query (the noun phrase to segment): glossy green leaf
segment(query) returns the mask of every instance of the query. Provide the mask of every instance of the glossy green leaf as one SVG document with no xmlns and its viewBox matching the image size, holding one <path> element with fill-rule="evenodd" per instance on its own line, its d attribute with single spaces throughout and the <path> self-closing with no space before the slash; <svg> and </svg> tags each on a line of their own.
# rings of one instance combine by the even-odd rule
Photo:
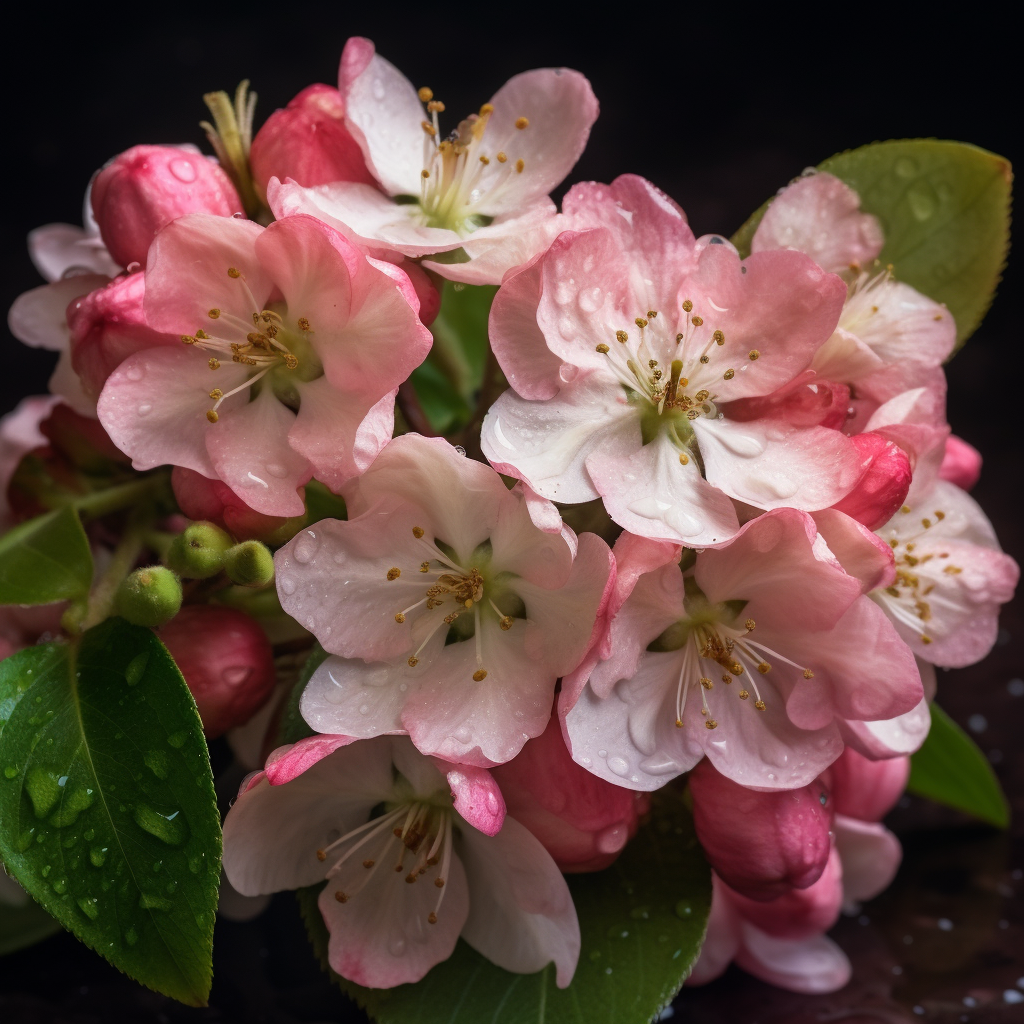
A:
<svg viewBox="0 0 1024 1024">
<path fill-rule="evenodd" d="M 657 794 L 653 816 L 611 868 L 601 872 L 567 877 L 581 924 L 582 950 L 574 980 L 566 990 L 556 988 L 552 965 L 533 975 L 515 975 L 496 967 L 460 940 L 451 959 L 435 967 L 421 982 L 388 990 L 366 990 L 335 976 L 336 982 L 381 1024 L 648 1024 L 674 996 L 692 968 L 703 941 L 711 899 L 710 871 L 695 837 L 692 821 L 676 789 Z M 317 953 L 324 963 L 328 936 L 316 903 L 319 886 L 299 892 L 300 904 Z"/>
<path fill-rule="evenodd" d="M 445 281 L 442 293 L 442 305 L 438 316 L 430 328 L 435 340 L 429 360 L 439 367 L 465 401 L 469 402 L 480 387 L 488 350 L 487 330 L 489 313 L 497 288 L 493 286 L 461 286 Z"/>
<path fill-rule="evenodd" d="M 962 344 L 977 328 L 992 301 L 1008 251 L 1012 173 L 1007 159 L 965 143 L 921 139 L 876 143 L 835 155 L 821 163 L 818 168 L 839 177 L 860 194 L 862 208 L 879 218 L 886 237 L 880 261 L 892 265 L 895 276 L 935 300 L 946 304 L 956 320 L 958 342 Z M 768 200 L 731 239 L 743 255 L 748 254 L 752 237 L 771 200 Z"/>
<path fill-rule="evenodd" d="M 66 507 L 46 513 L 15 527 L 0 539 L 0 604 L 40 605 L 81 597 L 87 594 L 92 581 L 93 565 L 90 547 L 77 513 L 74 509 Z"/>
<path fill-rule="evenodd" d="M 911 772 L 908 784 L 908 791 L 959 810 L 1001 828 L 1007 828 L 1010 820 L 1009 805 L 988 760 L 974 742 L 936 703 L 931 705 L 931 728 L 925 743 L 911 758 Z"/>
<path fill-rule="evenodd" d="M 61 930 L 59 923 L 26 894 L 17 892 L 14 882 L 0 876 L 0 956 L 10 953 L 34 944 Z M 9 902 L 13 897 L 18 902 Z M 0 864 L 0 875 L 4 869 Z"/>
<path fill-rule="evenodd" d="M 205 741 L 195 704 L 170 655 L 151 631 L 113 618 L 85 633 L 76 643 L 39 645 L 19 652 L 0 664 L 0 855 L 17 880 L 66 928 L 124 972 L 153 989 L 195 1006 L 205 1003 L 210 988 L 212 939 L 220 873 L 220 822 Z"/>
</svg>

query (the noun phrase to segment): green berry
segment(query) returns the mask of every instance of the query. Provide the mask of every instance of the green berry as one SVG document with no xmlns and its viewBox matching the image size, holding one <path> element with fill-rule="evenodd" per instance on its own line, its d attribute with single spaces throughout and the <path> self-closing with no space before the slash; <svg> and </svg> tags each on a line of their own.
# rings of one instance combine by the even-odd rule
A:
<svg viewBox="0 0 1024 1024">
<path fill-rule="evenodd" d="M 173 541 L 166 558 L 168 566 L 181 577 L 193 579 L 204 579 L 214 576 L 223 570 L 225 554 L 232 547 L 233 541 L 229 534 L 211 522 L 200 521 L 193 523 Z"/>
<path fill-rule="evenodd" d="M 273 556 L 267 546 L 257 540 L 249 540 L 238 544 L 228 550 L 224 557 L 224 568 L 230 580 L 238 585 L 250 587 L 265 587 L 272 581 L 274 574 L 274 565 Z"/>
<path fill-rule="evenodd" d="M 150 566 L 135 570 L 121 583 L 116 596 L 116 608 L 119 615 L 136 625 L 154 627 L 162 625 L 172 619 L 180 609 L 182 600 L 182 591 L 179 579 L 173 572 L 162 566 Z"/>
</svg>

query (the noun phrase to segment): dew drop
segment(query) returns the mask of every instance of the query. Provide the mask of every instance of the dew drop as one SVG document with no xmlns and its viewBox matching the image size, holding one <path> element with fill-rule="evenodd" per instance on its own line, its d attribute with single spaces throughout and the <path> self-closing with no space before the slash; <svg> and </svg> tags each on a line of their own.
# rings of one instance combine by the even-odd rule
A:
<svg viewBox="0 0 1024 1024">
<path fill-rule="evenodd" d="M 389 952 L 394 956 L 398 957 L 404 954 L 406 947 L 406 942 L 403 936 L 393 936 L 389 941 L 388 946 Z"/>
<path fill-rule="evenodd" d="M 595 844 L 599 852 L 606 854 L 613 854 L 622 849 L 628 838 L 628 829 L 624 824 L 618 823 L 602 830 L 596 837 Z M 609 761 L 609 767 L 615 770 Z"/>
<path fill-rule="evenodd" d="M 903 157 L 895 162 L 895 171 L 898 176 L 905 179 L 911 178 L 919 171 L 916 162 L 912 159 L 908 157 Z"/>
<path fill-rule="evenodd" d="M 460 743 L 468 743 L 472 736 L 471 732 L 468 728 L 463 726 L 457 729 L 453 734 L 454 738 Z"/>
<path fill-rule="evenodd" d="M 144 374 L 142 367 L 137 364 L 130 365 L 125 372 L 127 378 L 132 381 L 137 381 L 141 380 Z"/>
<path fill-rule="evenodd" d="M 650 916 L 650 907 L 645 905 L 633 908 L 630 912 L 630 917 L 635 920 L 648 920 Z"/>
<path fill-rule="evenodd" d="M 577 299 L 579 307 L 585 312 L 590 313 L 596 312 L 601 307 L 603 300 L 603 290 L 597 286 L 585 289 L 580 292 Z"/>
<path fill-rule="evenodd" d="M 10 765 L 5 768 L 4 773 L 6 779 L 13 779 L 17 777 L 20 771 L 17 766 Z"/>
<path fill-rule="evenodd" d="M 286 467 L 277 463 L 270 463 L 265 466 L 266 471 L 269 475 L 278 479 L 284 478 L 288 472 Z"/>
<path fill-rule="evenodd" d="M 252 676 L 253 670 L 252 666 L 248 665 L 240 665 L 227 667 L 222 673 L 222 679 L 227 686 L 238 687 L 245 683 Z"/>
<path fill-rule="evenodd" d="M 167 911 L 173 908 L 173 902 L 165 898 L 151 894 L 143 893 L 140 897 L 138 905 L 141 909 Z"/>
<path fill-rule="evenodd" d="M 150 750 L 144 754 L 144 762 L 157 778 L 164 780 L 168 777 L 170 768 L 170 760 L 166 752 L 159 750 Z"/>
<path fill-rule="evenodd" d="M 136 822 L 141 828 L 161 841 L 170 845 L 179 845 L 188 838 L 188 829 L 184 819 L 180 812 L 176 811 L 170 814 L 163 814 L 145 804 L 138 804 L 132 814 Z"/>
<path fill-rule="evenodd" d="M 84 914 L 92 920 L 96 920 L 99 915 L 98 899 L 94 897 L 83 897 L 76 900 L 77 905 Z"/>
<path fill-rule="evenodd" d="M 296 561 L 303 564 L 307 563 L 312 559 L 316 552 L 319 545 L 316 535 L 313 531 L 305 531 L 296 541 L 293 550 L 293 554 Z"/>
<path fill-rule="evenodd" d="M 134 946 L 138 940 L 138 933 L 134 928 L 130 927 L 125 931 L 125 941 L 130 946 Z"/>
<path fill-rule="evenodd" d="M 176 749 L 180 749 L 185 743 L 188 737 L 187 731 L 179 731 L 168 736 L 167 741 L 169 745 Z"/>
<path fill-rule="evenodd" d="M 912 185 L 907 193 L 907 199 L 912 213 L 917 220 L 923 222 L 929 220 L 937 211 L 939 204 L 939 198 L 931 184 L 925 180 L 919 180 Z"/>
<path fill-rule="evenodd" d="M 152 404 L 148 403 L 141 403 L 137 408 L 137 415 L 141 417 L 147 416 L 152 410 Z"/>
<path fill-rule="evenodd" d="M 148 652 L 142 652 L 131 660 L 128 664 L 125 670 L 125 678 L 128 686 L 135 686 L 142 678 L 145 671 L 149 656 Z"/>
<path fill-rule="evenodd" d="M 93 847 L 90 851 L 90 862 L 96 867 L 100 867 L 105 863 L 107 855 L 107 848 Z"/>
<path fill-rule="evenodd" d="M 169 161 L 168 165 L 168 169 L 172 175 L 180 181 L 187 184 L 195 181 L 196 177 L 196 169 L 190 160 L 185 157 L 177 157 Z"/>
<path fill-rule="evenodd" d="M 375 78 L 372 84 L 372 93 L 374 98 L 378 101 L 383 101 L 386 96 L 386 89 L 384 84 L 380 78 Z"/>
<path fill-rule="evenodd" d="M 675 904 L 674 911 L 676 916 L 682 919 L 686 919 L 692 916 L 693 910 L 691 905 L 688 901 L 680 900 Z"/>
</svg>

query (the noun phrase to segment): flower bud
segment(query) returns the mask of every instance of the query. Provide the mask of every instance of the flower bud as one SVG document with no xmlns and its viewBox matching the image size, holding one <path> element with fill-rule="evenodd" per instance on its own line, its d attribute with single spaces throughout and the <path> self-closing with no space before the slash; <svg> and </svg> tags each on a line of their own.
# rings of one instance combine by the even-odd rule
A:
<svg viewBox="0 0 1024 1024">
<path fill-rule="evenodd" d="M 952 483 L 965 490 L 971 490 L 979 479 L 982 465 L 982 457 L 979 451 L 962 439 L 954 435 L 949 435 L 946 441 L 944 455 L 939 471 L 940 478 Z"/>
<path fill-rule="evenodd" d="M 162 566 L 151 566 L 135 570 L 121 584 L 117 592 L 115 601 L 118 614 L 135 625 L 151 627 L 160 626 L 172 619 L 181 608 L 182 594 L 180 582 L 172 571 Z"/>
<path fill-rule="evenodd" d="M 639 813 L 646 809 L 646 796 L 611 784 L 597 777 L 573 761 L 562 736 L 558 718 L 553 716 L 543 734 L 527 742 L 516 758 L 491 770 L 501 789 L 508 813 L 532 832 L 563 872 L 586 872 L 600 870 L 611 864 L 637 830 Z"/>
<path fill-rule="evenodd" d="M 896 803 L 905 789 L 910 770 L 910 757 L 896 757 L 883 760 L 870 760 L 848 746 L 829 769 L 834 813 L 868 822 L 879 822 Z"/>
<path fill-rule="evenodd" d="M 718 772 L 706 758 L 688 776 L 694 804 L 694 820 L 697 834 L 712 867 L 730 887 L 754 900 L 773 900 L 794 888 L 803 889 L 813 884 L 825 869 L 831 847 L 832 808 L 828 791 L 820 779 L 799 789 L 761 793 L 739 785 Z"/>
<path fill-rule="evenodd" d="M 233 541 L 229 534 L 211 522 L 197 522 L 189 525 L 172 543 L 166 559 L 169 567 L 180 576 L 189 579 L 204 579 L 214 576 L 223 570 L 226 552 L 232 547 Z"/>
<path fill-rule="evenodd" d="M 257 588 L 267 586 L 274 578 L 274 562 L 272 552 L 258 540 L 246 540 L 230 548 L 224 555 L 224 568 L 230 580 L 238 585 Z"/>
<path fill-rule="evenodd" d="M 169 650 L 195 699 L 207 738 L 215 738 L 229 729 L 248 721 L 270 696 L 275 683 L 275 673 L 271 646 L 262 628 L 249 616 L 238 610 L 210 605 L 188 605 L 157 634 Z"/>
<path fill-rule="evenodd" d="M 267 541 L 276 545 L 289 540 L 305 523 L 305 516 L 288 518 L 263 515 L 252 509 L 223 482 L 209 479 L 190 469 L 175 467 L 172 473 L 172 486 L 181 511 L 191 519 L 210 521 L 224 528 L 235 538 L 241 540 L 253 539 Z"/>
<path fill-rule="evenodd" d="M 271 176 L 282 180 L 290 177 L 302 186 L 311 187 L 337 181 L 360 182 L 375 185 L 375 180 L 367 168 L 363 152 L 346 127 L 342 97 L 337 89 L 324 84 L 314 84 L 303 90 L 283 109 L 276 110 L 266 121 L 253 140 L 250 153 L 250 164 L 256 183 L 264 192 Z"/>
<path fill-rule="evenodd" d="M 130 355 L 140 350 L 160 345 L 180 345 L 180 336 L 157 332 L 147 325 L 143 308 L 145 281 L 144 274 L 131 274 L 116 279 L 105 286 L 73 300 L 67 308 L 66 318 L 70 333 L 72 365 L 88 395 L 97 398 L 109 375 Z"/>
<path fill-rule="evenodd" d="M 135 262 L 144 263 L 151 242 L 160 229 L 184 214 L 199 212 L 227 216 L 242 210 L 242 204 L 231 181 L 219 165 L 201 154 L 169 146 L 138 145 L 117 156 L 98 172 L 92 183 L 91 204 L 103 241 L 114 260 L 124 268 Z"/>
<path fill-rule="evenodd" d="M 874 432 L 856 434 L 850 438 L 859 451 L 867 468 L 851 492 L 833 506 L 873 531 L 884 525 L 904 503 L 911 483 L 912 469 L 909 457 L 898 445 Z"/>
</svg>

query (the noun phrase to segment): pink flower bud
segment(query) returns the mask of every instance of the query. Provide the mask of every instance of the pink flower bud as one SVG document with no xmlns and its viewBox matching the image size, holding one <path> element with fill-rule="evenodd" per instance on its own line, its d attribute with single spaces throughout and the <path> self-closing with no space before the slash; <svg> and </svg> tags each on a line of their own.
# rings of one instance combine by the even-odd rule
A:
<svg viewBox="0 0 1024 1024">
<path fill-rule="evenodd" d="M 940 478 L 956 485 L 965 490 L 971 490 L 980 477 L 982 458 L 980 452 L 971 445 L 955 435 L 949 435 L 946 441 L 945 450 L 939 472 Z"/>
<path fill-rule="evenodd" d="M 867 467 L 859 481 L 852 491 L 832 507 L 845 513 L 871 530 L 877 529 L 886 523 L 904 503 L 911 483 L 912 469 L 909 457 L 898 445 L 877 433 L 869 432 L 854 435 L 851 440 L 860 452 Z"/>
<path fill-rule="evenodd" d="M 210 605 L 184 606 L 174 618 L 160 629 L 158 634 L 177 664 L 196 702 L 207 738 L 215 738 L 229 729 L 248 721 L 270 696 L 276 681 L 271 644 L 262 628 L 249 616 L 238 610 Z"/>
<path fill-rule="evenodd" d="M 850 404 L 850 390 L 846 385 L 808 374 L 797 378 L 792 384 L 770 395 L 738 400 L 730 404 L 730 417 L 744 421 L 769 417 L 800 429 L 819 425 L 834 429 L 841 429 L 848 417 Z"/>
<path fill-rule="evenodd" d="M 557 717 L 552 718 L 543 734 L 527 743 L 513 760 L 490 770 L 504 797 L 508 814 L 528 828 L 545 847 L 563 872 L 584 872 L 600 870 L 610 865 L 637 830 L 639 814 L 646 810 L 646 796 L 611 784 L 592 774 L 573 761 L 564 742 Z"/>
<path fill-rule="evenodd" d="M 227 217 L 243 208 L 234 186 L 219 165 L 200 154 L 173 147 L 141 145 L 132 148 L 116 157 L 97 173 L 92 185 L 91 204 L 102 239 L 115 262 L 124 267 L 145 262 L 150 243 L 159 230 L 182 215 L 198 211 Z"/>
<path fill-rule="evenodd" d="M 713 868 L 730 887 L 756 901 L 773 900 L 794 888 L 803 889 L 813 884 L 823 872 L 830 853 L 833 810 L 828 791 L 821 779 L 799 789 L 760 793 L 735 783 L 718 772 L 706 758 L 689 775 L 697 835 Z"/>
<path fill-rule="evenodd" d="M 147 326 L 143 308 L 145 281 L 144 274 L 133 274 L 117 278 L 105 286 L 73 300 L 67 308 L 66 318 L 70 332 L 72 365 L 88 395 L 98 397 L 108 377 L 124 359 L 138 350 L 159 345 L 180 344 L 180 336 L 160 333 Z"/>
<path fill-rule="evenodd" d="M 226 530 L 238 540 L 280 540 L 283 535 L 290 536 L 300 528 L 305 517 L 286 518 L 266 515 L 253 510 L 223 482 L 209 479 L 194 471 L 183 467 L 175 467 L 172 473 L 172 486 L 181 511 L 189 518 L 196 521 L 206 520 L 214 523 Z"/>
<path fill-rule="evenodd" d="M 272 176 L 283 181 L 290 178 L 306 188 L 337 181 L 360 182 L 375 185 L 375 180 L 367 168 L 363 152 L 346 127 L 342 97 L 337 89 L 324 84 L 314 84 L 301 91 L 286 107 L 272 113 L 251 143 L 250 163 L 256 183 L 264 190 Z"/>
<path fill-rule="evenodd" d="M 879 822 L 896 803 L 905 789 L 910 770 L 910 757 L 898 757 L 882 760 L 870 760 L 850 747 L 846 747 L 842 755 L 829 768 L 834 813 L 869 822 Z"/>
</svg>

